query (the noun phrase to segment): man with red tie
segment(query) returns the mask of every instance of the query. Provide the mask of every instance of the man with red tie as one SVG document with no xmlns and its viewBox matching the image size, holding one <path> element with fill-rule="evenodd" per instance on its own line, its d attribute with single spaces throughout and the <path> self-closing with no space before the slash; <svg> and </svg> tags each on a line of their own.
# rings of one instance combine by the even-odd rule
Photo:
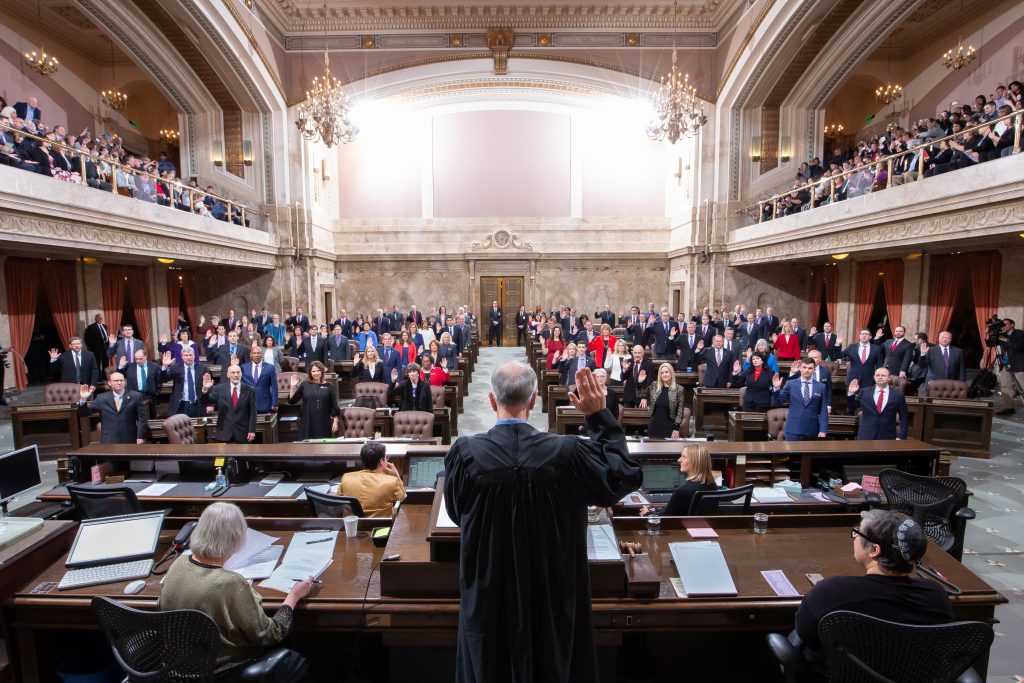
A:
<svg viewBox="0 0 1024 683">
<path fill-rule="evenodd" d="M 200 400 L 205 407 L 205 412 L 211 414 L 216 411 L 217 415 L 217 423 L 214 437 L 216 441 L 227 443 L 250 443 L 255 440 L 257 415 L 255 399 L 255 390 L 251 387 L 242 384 L 242 369 L 237 365 L 232 365 L 227 368 L 227 382 L 215 385 L 210 373 L 204 375 Z"/>
<path fill-rule="evenodd" d="M 825 361 L 836 360 L 841 348 L 830 322 L 823 323 L 823 332 L 812 335 L 814 344 L 817 349 L 822 352 Z"/>
<path fill-rule="evenodd" d="M 906 379 L 913 353 L 913 344 L 905 338 L 905 327 L 898 326 L 893 329 L 893 338 L 883 341 L 881 346 L 884 352 L 884 365 L 889 371 L 891 375 Z"/>
<path fill-rule="evenodd" d="M 836 360 L 844 358 L 849 362 L 846 382 L 848 386 L 856 378 L 861 386 L 867 386 L 871 384 L 875 370 L 883 365 L 881 349 L 871 343 L 871 334 L 869 330 L 864 329 L 859 332 L 859 342 L 848 346 L 832 358 Z M 837 334 L 838 343 L 842 345 L 842 336 Z"/>
<path fill-rule="evenodd" d="M 891 375 L 887 368 L 881 367 L 874 372 L 872 385 L 861 388 L 857 379 L 853 380 L 848 387 L 848 414 L 853 415 L 858 407 L 861 412 L 857 440 L 906 439 L 908 432 L 909 413 L 904 394 L 889 385 Z M 900 422 L 897 428 L 897 415 Z"/>
</svg>

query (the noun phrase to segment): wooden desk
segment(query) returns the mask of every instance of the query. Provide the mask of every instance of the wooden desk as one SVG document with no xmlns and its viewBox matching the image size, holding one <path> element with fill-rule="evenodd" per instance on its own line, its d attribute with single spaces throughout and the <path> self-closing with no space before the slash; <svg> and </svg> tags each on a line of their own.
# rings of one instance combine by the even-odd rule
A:
<svg viewBox="0 0 1024 683">
<path fill-rule="evenodd" d="M 754 441 L 768 441 L 766 413 L 738 411 L 728 411 L 728 440 L 733 442 Z M 829 415 L 827 438 L 834 440 L 848 440 L 856 438 L 858 426 L 858 418 L 854 416 L 840 415 L 833 413 Z"/>
<path fill-rule="evenodd" d="M 694 391 L 693 408 L 695 434 L 700 435 L 709 432 L 723 439 L 728 433 L 728 412 L 740 403 L 739 398 L 739 389 L 729 388 L 720 389 L 714 388 L 699 387 Z"/>
<path fill-rule="evenodd" d="M 551 385 L 559 385 L 559 373 L 554 370 L 544 370 L 539 376 L 540 385 L 539 389 L 542 402 L 542 410 L 550 412 L 553 410 L 548 403 L 548 390 Z"/>
<path fill-rule="evenodd" d="M 557 414 L 559 409 L 563 407 L 572 407 L 568 397 L 568 391 L 569 387 L 556 383 L 548 385 L 547 392 L 548 432 L 566 433 L 558 430 L 557 425 Z M 620 404 L 623 402 L 624 390 L 622 386 L 611 386 L 610 388 L 618 397 Z"/>
<path fill-rule="evenodd" d="M 926 398 L 924 408 L 923 439 L 929 442 L 955 452 L 976 457 L 987 458 L 991 457 L 990 448 L 994 405 L 992 400 L 969 400 Z"/>
<path fill-rule="evenodd" d="M 278 415 L 275 413 L 267 413 L 265 414 L 258 414 L 257 419 L 255 443 L 262 444 L 274 444 L 278 443 Z M 207 416 L 207 438 L 212 439 L 216 431 L 217 419 L 217 414 Z"/>
<path fill-rule="evenodd" d="M 580 429 L 584 424 L 584 416 L 579 410 L 570 405 L 558 405 L 555 410 L 553 425 L 548 430 L 558 434 L 576 435 L 581 434 Z M 649 424 L 650 414 L 650 408 L 623 408 L 622 425 L 627 434 L 634 432 L 646 433 Z M 553 421 L 549 419 L 549 424 Z"/>
<path fill-rule="evenodd" d="M 83 429 L 77 412 L 78 404 L 39 404 L 23 406 L 15 405 L 10 406 L 15 449 L 19 449 L 37 443 L 41 459 L 54 459 L 70 449 L 80 448 L 83 444 Z"/>
</svg>

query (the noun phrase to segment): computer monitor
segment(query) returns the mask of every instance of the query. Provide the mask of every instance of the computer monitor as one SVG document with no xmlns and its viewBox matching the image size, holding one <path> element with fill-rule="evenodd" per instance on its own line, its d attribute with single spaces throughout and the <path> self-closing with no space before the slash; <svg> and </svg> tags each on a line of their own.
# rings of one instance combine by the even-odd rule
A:
<svg viewBox="0 0 1024 683">
<path fill-rule="evenodd" d="M 643 463 L 642 468 L 644 489 L 650 491 L 671 491 L 683 482 L 684 476 L 679 470 L 679 465 L 675 463 Z"/>
<path fill-rule="evenodd" d="M 433 488 L 436 482 L 437 474 L 445 469 L 444 456 L 408 456 L 408 488 Z"/>
<path fill-rule="evenodd" d="M 80 525 L 73 545 L 66 562 L 68 568 L 88 567 L 151 558 L 156 550 L 163 520 L 168 510 L 83 520 Z"/>
<path fill-rule="evenodd" d="M 32 445 L 0 455 L 0 504 L 6 505 L 9 500 L 41 484 L 42 480 L 37 445 Z"/>
</svg>

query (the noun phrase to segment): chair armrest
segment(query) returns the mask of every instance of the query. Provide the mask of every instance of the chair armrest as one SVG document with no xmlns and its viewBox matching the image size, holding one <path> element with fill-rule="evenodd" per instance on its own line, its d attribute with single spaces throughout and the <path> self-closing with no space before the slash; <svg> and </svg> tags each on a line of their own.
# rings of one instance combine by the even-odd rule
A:
<svg viewBox="0 0 1024 683">
<path fill-rule="evenodd" d="M 972 668 L 969 668 L 956 679 L 955 683 L 984 683 L 984 679 Z"/>
<path fill-rule="evenodd" d="M 803 658 L 801 654 L 785 636 L 776 633 L 772 633 L 767 635 L 767 642 L 773 654 L 780 664 L 788 682 L 798 680 L 798 674 L 803 666 Z"/>
<path fill-rule="evenodd" d="M 972 520 L 976 518 L 976 512 L 972 508 L 964 507 L 957 510 L 954 514 L 955 517 L 962 520 Z"/>
<path fill-rule="evenodd" d="M 246 666 L 241 673 L 240 680 L 247 683 L 255 683 L 274 680 L 275 668 L 279 666 L 287 657 L 291 651 L 286 648 L 275 648 L 262 655 Z"/>
<path fill-rule="evenodd" d="M 863 495 L 864 500 L 869 504 L 869 508 L 873 510 L 879 508 L 881 505 L 881 497 L 878 493 L 872 492 L 868 492 Z"/>
</svg>

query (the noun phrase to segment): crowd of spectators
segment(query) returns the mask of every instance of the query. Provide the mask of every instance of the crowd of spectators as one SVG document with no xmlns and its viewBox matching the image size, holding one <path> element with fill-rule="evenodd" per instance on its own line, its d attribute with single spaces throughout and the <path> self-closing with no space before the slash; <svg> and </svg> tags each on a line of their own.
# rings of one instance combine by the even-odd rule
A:
<svg viewBox="0 0 1024 683">
<path fill-rule="evenodd" d="M 94 134 L 88 126 L 77 135 L 68 134 L 65 125 L 45 125 L 36 97 L 29 97 L 11 107 L 0 97 L 0 164 L 55 178 L 60 181 L 81 183 L 83 171 L 88 187 L 110 192 L 116 188 L 122 195 L 239 225 L 249 225 L 240 205 L 226 203 L 214 195 L 214 188 L 208 184 L 203 192 L 194 177 L 186 184 L 178 177 L 176 166 L 162 150 L 156 159 L 126 149 L 123 140 L 115 134 Z"/>
<path fill-rule="evenodd" d="M 893 159 L 891 185 L 898 185 L 917 179 L 920 172 L 929 177 L 1013 154 L 1014 143 L 1014 118 L 989 125 L 983 125 L 1022 109 L 1024 96 L 1020 81 L 1013 81 L 1007 86 L 1000 85 L 992 95 L 979 95 L 969 104 L 954 102 L 935 117 L 920 120 L 906 129 L 900 127 L 858 142 L 854 149 L 834 149 L 823 164 L 818 157 L 800 164 L 790 192 L 774 201 L 760 204 L 761 221 L 769 220 L 884 189 L 890 184 L 888 163 L 880 161 L 888 156 L 911 150 L 917 151 Z M 981 125 L 977 131 L 959 132 Z M 941 139 L 956 135 L 951 141 Z"/>
</svg>

